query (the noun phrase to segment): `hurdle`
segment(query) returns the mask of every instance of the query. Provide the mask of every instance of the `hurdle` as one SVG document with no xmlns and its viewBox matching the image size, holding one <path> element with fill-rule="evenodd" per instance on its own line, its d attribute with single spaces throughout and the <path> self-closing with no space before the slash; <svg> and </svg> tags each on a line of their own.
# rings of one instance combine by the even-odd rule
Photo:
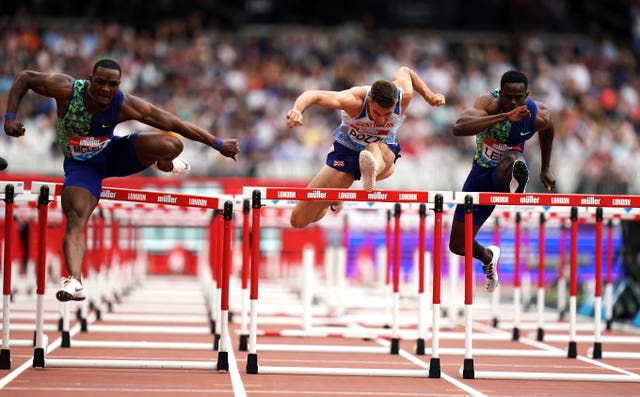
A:
<svg viewBox="0 0 640 397">
<path fill-rule="evenodd" d="M 4 230 L 3 277 L 3 309 L 2 332 L 2 347 L 0 351 L 0 369 L 11 369 L 11 346 L 33 346 L 33 341 L 24 339 L 10 339 L 10 326 L 11 286 L 13 251 L 14 224 L 13 219 L 15 196 L 24 193 L 24 182 L 0 182 L 0 187 L 5 202 L 4 221 Z"/>
<path fill-rule="evenodd" d="M 502 323 L 500 328 L 512 328 L 512 340 L 518 340 L 521 329 L 536 330 L 536 340 L 543 341 L 545 330 L 567 330 L 569 323 L 557 323 L 545 324 L 545 318 L 551 317 L 551 313 L 545 314 L 545 265 L 546 249 L 545 245 L 547 224 L 552 224 L 560 227 L 560 248 L 558 258 L 558 305 L 557 312 L 563 313 L 566 296 L 563 290 L 565 286 L 564 270 L 566 229 L 565 220 L 570 217 L 570 207 L 553 206 L 549 207 L 537 206 L 502 206 L 493 213 L 497 224 L 500 215 L 495 213 L 502 213 L 504 218 L 509 218 L 510 213 L 515 213 L 513 225 L 514 231 L 514 292 L 513 297 L 514 317 L 512 321 Z M 521 252 L 522 236 L 521 227 L 525 226 L 527 230 L 534 228 L 537 223 L 538 233 L 538 246 L 537 255 L 538 265 L 535 322 L 521 322 L 521 306 L 525 293 L 520 291 L 524 289 L 521 274 Z M 574 325 L 577 330 L 593 330 L 593 325 L 587 322 Z M 579 216 L 578 222 L 589 223 L 594 220 L 588 212 Z M 607 253 L 610 258 L 613 249 L 611 228 L 607 245 Z M 494 299 L 491 304 L 494 312 L 493 324 L 494 328 L 499 328 Z M 608 266 L 609 282 L 611 281 L 611 262 Z M 498 287 L 492 297 L 496 298 L 496 292 L 500 292 Z M 608 308 L 611 304 L 611 299 L 607 303 Z"/>
<path fill-rule="evenodd" d="M 163 192 L 142 191 L 114 188 L 103 188 L 101 198 L 106 200 L 123 201 L 161 205 L 201 208 L 207 210 L 223 210 L 224 218 L 224 228 L 222 238 L 222 267 L 221 271 L 222 295 L 220 302 L 221 325 L 220 344 L 216 361 L 203 361 L 119 360 L 70 359 L 46 358 L 48 340 L 42 329 L 42 303 L 44 296 L 45 276 L 44 272 L 48 205 L 52 198 L 61 195 L 62 184 L 33 182 L 31 188 L 32 192 L 39 192 L 38 209 L 39 241 L 37 271 L 37 297 L 36 332 L 33 364 L 33 368 L 58 367 L 144 368 L 228 370 L 228 317 L 229 313 L 228 292 L 230 269 L 231 232 L 233 215 L 233 199 L 224 200 L 218 197 L 211 197 Z M 200 349 L 213 350 L 212 344 L 171 344 L 146 342 L 143 347 L 139 342 L 135 342 L 135 347 L 183 349 Z M 97 347 L 115 347 L 130 348 L 134 346 L 131 342 L 74 341 L 72 346 Z M 142 328 L 127 329 L 106 326 L 101 330 L 97 325 L 95 331 L 109 332 L 114 330 L 131 332 Z M 193 327 L 176 327 L 173 331 L 188 332 L 194 331 Z M 153 331 L 154 327 L 145 327 L 143 332 Z M 63 340 L 69 342 L 68 330 L 66 338 L 63 330 Z M 166 327 L 162 327 L 162 333 L 171 332 Z M 205 326 L 207 335 L 211 330 Z"/>
<path fill-rule="evenodd" d="M 571 194 L 488 193 L 467 193 L 456 193 L 455 198 L 457 203 L 464 204 L 465 214 L 465 357 L 459 372 L 464 379 L 501 379 L 546 380 L 622 382 L 640 382 L 640 375 L 621 370 L 622 374 L 551 373 L 537 372 L 476 371 L 474 367 L 471 330 L 472 320 L 472 240 L 472 211 L 474 203 L 480 205 L 533 205 L 547 207 L 554 205 L 571 207 L 571 251 L 570 262 L 571 266 L 570 279 L 570 311 L 569 344 L 567 350 L 567 358 L 578 358 L 576 341 L 577 265 L 577 243 L 578 207 L 595 208 L 596 214 L 596 247 L 595 272 L 596 276 L 595 303 L 595 324 L 593 354 L 596 358 L 602 358 L 601 331 L 601 315 L 602 231 L 603 211 L 602 207 L 640 208 L 640 196 L 626 196 Z"/>
<path fill-rule="evenodd" d="M 434 192 L 404 191 L 380 191 L 368 192 L 361 190 L 340 189 L 270 188 L 244 187 L 243 192 L 244 197 L 252 196 L 252 236 L 253 240 L 251 260 L 251 305 L 249 347 L 246 370 L 248 374 L 268 373 L 273 374 L 302 374 L 405 377 L 420 377 L 439 376 L 439 366 L 435 372 L 429 369 L 407 370 L 380 368 L 331 368 L 315 367 L 311 368 L 264 366 L 258 366 L 257 322 L 258 274 L 259 246 L 255 243 L 260 235 L 260 214 L 263 200 L 313 200 L 332 201 L 389 202 L 395 203 L 394 208 L 395 231 L 393 243 L 396 256 L 393 263 L 393 272 L 394 294 L 392 315 L 393 319 L 390 348 L 392 354 L 400 354 L 397 320 L 399 293 L 398 289 L 399 279 L 399 221 L 401 209 L 399 203 L 419 204 L 434 203 Z M 384 348 L 374 347 L 364 347 L 360 349 L 351 349 L 335 346 L 323 346 L 322 351 L 362 353 L 382 353 Z M 318 351 L 317 347 L 291 347 L 297 351 Z M 438 199 L 440 207 L 438 212 L 442 212 L 442 200 Z M 435 239 L 434 244 L 440 244 L 440 239 Z M 426 215 L 426 206 L 420 213 Z M 437 217 L 440 221 L 436 225 L 441 225 L 441 217 Z"/>
</svg>

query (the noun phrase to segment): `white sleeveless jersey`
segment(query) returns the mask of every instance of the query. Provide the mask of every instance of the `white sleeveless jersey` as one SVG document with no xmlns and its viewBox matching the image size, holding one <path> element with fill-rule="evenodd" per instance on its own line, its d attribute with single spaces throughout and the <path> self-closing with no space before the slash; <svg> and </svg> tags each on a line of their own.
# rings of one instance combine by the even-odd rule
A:
<svg viewBox="0 0 640 397">
<path fill-rule="evenodd" d="M 369 88 L 360 112 L 355 118 L 350 117 L 346 112 L 342 111 L 342 123 L 334 130 L 333 134 L 335 141 L 352 150 L 357 151 L 363 150 L 368 144 L 382 141 L 389 144 L 395 143 L 398 129 L 407 116 L 400 115 L 401 110 L 400 106 L 402 95 L 401 90 L 398 89 L 398 101 L 394 109 L 394 113 L 387 123 L 383 126 L 376 126 L 374 122 L 368 117 L 366 109 L 369 96 Z"/>
</svg>

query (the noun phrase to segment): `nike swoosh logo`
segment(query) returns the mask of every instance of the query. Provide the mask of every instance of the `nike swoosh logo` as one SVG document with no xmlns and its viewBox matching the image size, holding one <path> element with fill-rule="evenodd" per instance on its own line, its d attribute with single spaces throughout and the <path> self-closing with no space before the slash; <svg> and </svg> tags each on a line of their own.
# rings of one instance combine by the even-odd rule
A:
<svg viewBox="0 0 640 397">
<path fill-rule="evenodd" d="M 102 124 L 102 128 L 110 128 L 114 126 L 112 125 L 108 125 Z"/>
<path fill-rule="evenodd" d="M 525 136 L 531 133 L 529 132 L 531 131 L 528 131 L 524 132 L 520 132 L 521 137 L 522 136 Z"/>
</svg>

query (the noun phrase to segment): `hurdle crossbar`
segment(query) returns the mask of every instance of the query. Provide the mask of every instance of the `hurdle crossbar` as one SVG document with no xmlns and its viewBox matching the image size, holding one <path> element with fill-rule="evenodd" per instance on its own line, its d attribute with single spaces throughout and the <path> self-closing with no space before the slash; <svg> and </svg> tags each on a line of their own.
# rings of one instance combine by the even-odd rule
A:
<svg viewBox="0 0 640 397">
<path fill-rule="evenodd" d="M 220 280 L 224 298 L 220 300 L 222 329 L 220 333 L 220 344 L 217 361 L 207 361 L 119 360 L 93 360 L 46 358 L 47 337 L 43 332 L 43 300 L 45 280 L 45 256 L 47 216 L 48 204 L 54 198 L 62 193 L 62 184 L 34 182 L 32 186 L 32 193 L 39 193 L 38 200 L 39 251 L 37 273 L 37 292 L 38 304 L 36 318 L 36 331 L 33 367 L 82 367 L 127 368 L 208 369 L 228 370 L 228 317 L 228 292 L 231 256 L 229 252 L 231 239 L 230 225 L 232 220 L 233 202 L 229 200 L 221 200 L 217 197 L 196 196 L 192 195 L 113 188 L 103 188 L 101 198 L 105 200 L 115 200 L 147 204 L 168 205 L 223 210 L 224 218 L 224 233 L 222 237 L 222 276 Z M 139 348 L 145 346 L 156 349 L 165 348 L 214 350 L 214 344 L 192 344 L 154 343 L 145 344 L 137 342 L 117 341 L 77 341 L 76 345 L 80 347 L 97 347 L 101 345 L 109 347 Z M 156 327 L 152 326 L 124 327 L 100 325 L 92 331 L 115 332 L 146 332 L 163 333 L 172 332 L 191 333 L 195 331 L 211 333 L 211 328 L 189 327 Z M 68 321 L 63 319 L 63 341 L 69 338 Z M 62 312 L 68 314 L 68 309 Z"/>
</svg>

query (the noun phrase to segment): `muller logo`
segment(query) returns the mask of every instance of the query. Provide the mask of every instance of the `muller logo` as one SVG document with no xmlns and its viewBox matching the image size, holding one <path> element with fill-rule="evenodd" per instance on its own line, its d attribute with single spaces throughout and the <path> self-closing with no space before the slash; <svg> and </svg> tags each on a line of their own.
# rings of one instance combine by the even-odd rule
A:
<svg viewBox="0 0 640 397">
<path fill-rule="evenodd" d="M 112 190 L 103 190 L 101 193 L 101 198 L 109 199 L 113 199 L 116 197 L 116 193 L 111 191 Z"/>
<path fill-rule="evenodd" d="M 525 204 L 538 204 L 540 200 L 539 199 L 538 197 L 532 196 L 526 196 L 520 198 L 520 203 Z"/>
<path fill-rule="evenodd" d="M 378 192 L 369 193 L 367 197 L 371 200 L 385 200 L 387 199 L 387 195 L 388 194 L 377 191 Z"/>
<path fill-rule="evenodd" d="M 580 202 L 580 203 L 584 205 L 600 205 L 601 200 L 592 196 L 588 196 L 590 197 L 582 198 Z"/>
<path fill-rule="evenodd" d="M 177 202 L 177 198 L 172 196 L 168 194 L 164 195 L 162 195 L 157 198 L 157 202 L 167 204 L 174 204 Z"/>
<path fill-rule="evenodd" d="M 307 194 L 307 198 L 312 199 L 322 199 L 326 198 L 326 193 L 323 192 L 318 190 L 313 190 L 315 191 L 310 192 Z"/>
</svg>

